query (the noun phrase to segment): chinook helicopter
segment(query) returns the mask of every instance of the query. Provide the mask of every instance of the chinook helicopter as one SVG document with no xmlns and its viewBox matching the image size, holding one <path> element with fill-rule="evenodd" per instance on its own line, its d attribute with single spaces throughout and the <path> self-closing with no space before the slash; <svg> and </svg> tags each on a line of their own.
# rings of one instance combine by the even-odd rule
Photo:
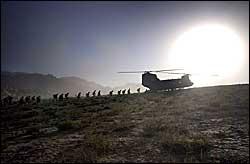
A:
<svg viewBox="0 0 250 164">
<path fill-rule="evenodd" d="M 193 74 L 187 73 L 173 72 L 171 71 L 175 71 L 184 70 L 182 69 L 167 69 L 169 70 L 165 70 L 143 71 L 139 71 L 121 72 L 117 72 L 120 73 L 143 73 L 142 76 L 142 84 L 143 86 L 148 88 L 153 91 L 161 90 L 165 90 L 169 91 L 179 89 L 183 89 L 183 88 L 192 86 L 194 84 L 189 78 L 189 76 L 197 75 L 199 76 L 204 74 L 196 73 L 191 73 Z M 181 78 L 175 79 L 159 80 L 161 79 L 157 78 L 157 75 L 150 72 L 173 74 L 180 74 L 182 75 Z M 220 76 L 217 74 L 207 74 L 204 76 Z"/>
<path fill-rule="evenodd" d="M 120 73 L 143 73 L 142 76 L 142 84 L 143 86 L 148 88 L 153 91 L 162 90 L 167 90 L 169 91 L 179 89 L 183 89 L 183 88 L 192 86 L 194 84 L 189 78 L 190 75 L 200 75 L 198 74 L 191 74 L 174 72 L 171 71 L 175 71 L 184 70 L 182 69 L 167 69 L 169 70 L 164 70 L 146 71 L 140 71 L 122 72 L 117 72 Z M 156 72 L 171 74 L 182 74 L 181 78 L 175 79 L 159 80 L 161 79 L 157 78 L 157 75 L 150 72 Z M 218 76 L 217 74 L 213 74 L 210 76 Z"/>
<path fill-rule="evenodd" d="M 142 84 L 143 86 L 148 88 L 153 91 L 160 90 L 171 90 L 182 89 L 186 87 L 189 87 L 193 85 L 193 83 L 189 78 L 190 74 L 183 73 L 179 73 L 171 72 L 172 71 L 184 70 L 182 69 L 170 69 L 168 70 L 164 70 L 146 71 L 140 71 L 122 72 L 117 72 L 120 73 L 143 73 L 142 76 Z M 182 78 L 175 79 L 161 80 L 158 78 L 157 79 L 157 75 L 150 72 L 158 72 L 172 74 L 184 74 L 180 77 Z"/>
</svg>

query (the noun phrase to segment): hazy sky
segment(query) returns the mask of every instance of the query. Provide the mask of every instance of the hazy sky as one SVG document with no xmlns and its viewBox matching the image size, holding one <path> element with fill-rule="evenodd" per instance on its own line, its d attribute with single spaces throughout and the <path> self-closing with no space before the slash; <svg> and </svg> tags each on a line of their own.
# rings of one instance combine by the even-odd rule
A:
<svg viewBox="0 0 250 164">
<path fill-rule="evenodd" d="M 249 53 L 249 2 L 212 2 L 145 2 L 116 2 L 112 1 L 108 2 L 71 2 L 67 1 L 55 2 L 1 2 L 1 69 L 11 71 L 49 73 L 58 76 L 77 76 L 104 85 L 115 86 L 124 84 L 128 82 L 141 83 L 141 74 L 117 74 L 118 71 L 126 71 L 152 69 L 169 69 L 167 64 L 168 56 L 166 51 L 173 41 L 188 28 L 200 23 L 205 20 L 207 22 L 225 23 L 238 34 L 248 49 L 241 73 L 239 76 L 232 78 L 230 82 L 249 82 L 249 63 L 248 59 Z M 238 81 L 233 81 L 236 77 Z"/>
</svg>

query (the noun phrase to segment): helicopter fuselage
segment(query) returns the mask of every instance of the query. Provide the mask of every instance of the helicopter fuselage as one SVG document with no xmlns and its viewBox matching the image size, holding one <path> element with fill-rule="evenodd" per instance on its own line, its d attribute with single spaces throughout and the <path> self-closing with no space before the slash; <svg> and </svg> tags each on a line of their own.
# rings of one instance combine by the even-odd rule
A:
<svg viewBox="0 0 250 164">
<path fill-rule="evenodd" d="M 151 90 L 172 90 L 178 88 L 182 88 L 189 87 L 193 85 L 193 82 L 190 81 L 189 76 L 188 74 L 184 75 L 179 79 L 177 79 L 161 80 L 157 78 L 156 74 L 153 74 L 149 72 L 147 72 L 142 75 L 142 85 L 150 89 Z"/>
</svg>

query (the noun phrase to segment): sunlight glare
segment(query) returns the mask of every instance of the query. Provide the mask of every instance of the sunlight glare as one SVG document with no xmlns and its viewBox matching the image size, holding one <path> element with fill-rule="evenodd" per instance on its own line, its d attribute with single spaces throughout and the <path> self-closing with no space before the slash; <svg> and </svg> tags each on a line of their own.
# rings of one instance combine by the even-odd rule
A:
<svg viewBox="0 0 250 164">
<path fill-rule="evenodd" d="M 169 57 L 168 61 L 169 61 L 168 65 L 172 67 L 180 68 L 184 68 L 186 73 L 197 73 L 204 74 L 204 76 L 195 78 L 193 79 L 199 80 L 195 82 L 206 83 L 207 85 L 209 79 L 213 79 L 205 76 L 211 74 L 218 74 L 220 78 L 232 76 L 239 71 L 239 68 L 242 63 L 243 58 L 244 54 L 243 50 L 244 50 L 242 42 L 238 35 L 228 27 L 217 24 L 205 24 L 192 28 L 184 33 L 175 41 L 170 50 Z"/>
</svg>

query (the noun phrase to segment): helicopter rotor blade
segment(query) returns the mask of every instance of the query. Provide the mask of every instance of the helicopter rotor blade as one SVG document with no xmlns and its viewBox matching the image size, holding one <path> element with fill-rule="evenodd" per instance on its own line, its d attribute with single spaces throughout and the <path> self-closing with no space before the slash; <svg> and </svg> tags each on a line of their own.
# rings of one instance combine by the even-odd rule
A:
<svg viewBox="0 0 250 164">
<path fill-rule="evenodd" d="M 139 73 L 152 72 L 162 72 L 173 71 L 184 70 L 182 69 L 169 69 L 167 70 L 159 70 L 145 71 L 147 70 L 143 71 L 133 71 L 121 72 L 117 72 L 120 73 Z"/>
<path fill-rule="evenodd" d="M 195 76 L 220 76 L 217 74 L 206 74 L 202 73 L 204 74 L 200 73 L 192 73 L 188 75 Z"/>
<path fill-rule="evenodd" d="M 167 70 L 162 70 L 150 71 L 151 72 L 164 72 L 173 71 L 184 70 L 182 69 L 171 69 Z"/>
<path fill-rule="evenodd" d="M 119 73 L 143 73 L 148 71 L 131 71 L 129 72 L 116 72 Z"/>
<path fill-rule="evenodd" d="M 217 74 L 190 74 L 193 76 L 220 76 Z"/>
<path fill-rule="evenodd" d="M 186 73 L 181 73 L 169 72 L 161 72 L 161 73 L 174 74 L 188 74 Z"/>
<path fill-rule="evenodd" d="M 208 74 L 194 73 L 189 74 L 191 73 L 184 73 L 170 72 L 162 72 L 160 73 L 174 74 L 180 74 L 194 76 L 220 76 L 217 74 L 210 74 L 206 75 Z"/>
</svg>

